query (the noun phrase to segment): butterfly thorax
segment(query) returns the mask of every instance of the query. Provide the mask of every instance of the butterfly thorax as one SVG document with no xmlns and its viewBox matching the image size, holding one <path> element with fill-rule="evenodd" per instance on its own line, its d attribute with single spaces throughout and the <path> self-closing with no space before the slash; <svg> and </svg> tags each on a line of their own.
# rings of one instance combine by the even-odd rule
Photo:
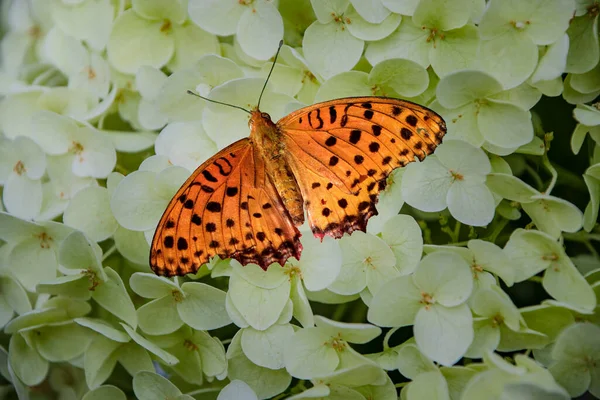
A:
<svg viewBox="0 0 600 400">
<path fill-rule="evenodd" d="M 302 225 L 304 221 L 303 199 L 298 184 L 287 163 L 284 156 L 286 151 L 283 141 L 281 139 L 281 133 L 278 127 L 271 119 L 269 115 L 258 110 L 254 110 L 251 114 L 249 125 L 251 132 L 250 139 L 258 156 L 263 158 L 265 162 L 267 174 L 275 187 L 285 207 L 289 213 L 295 225 Z"/>
</svg>

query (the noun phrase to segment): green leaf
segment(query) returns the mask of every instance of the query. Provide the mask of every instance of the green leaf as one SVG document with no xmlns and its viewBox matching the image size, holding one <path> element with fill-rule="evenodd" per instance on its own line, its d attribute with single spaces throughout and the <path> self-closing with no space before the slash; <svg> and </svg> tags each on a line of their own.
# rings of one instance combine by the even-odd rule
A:
<svg viewBox="0 0 600 400">
<path fill-rule="evenodd" d="M 10 366 L 18 378 L 27 386 L 35 386 L 41 383 L 45 378 L 49 369 L 49 365 L 48 361 L 41 357 L 37 351 L 30 346 L 20 334 L 15 334 L 11 336 L 9 346 L 9 360 Z"/>
<path fill-rule="evenodd" d="M 119 275 L 114 270 L 109 267 L 105 267 L 104 270 L 108 279 L 97 286 L 92 293 L 92 297 L 97 303 L 108 311 L 133 327 L 137 327 L 137 316 L 135 308 Z"/>
<path fill-rule="evenodd" d="M 147 371 L 141 371 L 134 376 L 133 381 L 133 389 L 136 396 L 139 400 L 161 400 L 169 398 L 176 398 L 182 394 L 178 388 L 166 378 L 153 372 Z"/>
<path fill-rule="evenodd" d="M 182 285 L 184 296 L 182 301 L 177 303 L 177 310 L 181 318 L 185 323 L 198 330 L 210 330 L 220 328 L 233 322 L 228 316 L 225 309 L 225 299 L 226 293 L 212 286 L 196 282 L 187 282 Z"/>
</svg>

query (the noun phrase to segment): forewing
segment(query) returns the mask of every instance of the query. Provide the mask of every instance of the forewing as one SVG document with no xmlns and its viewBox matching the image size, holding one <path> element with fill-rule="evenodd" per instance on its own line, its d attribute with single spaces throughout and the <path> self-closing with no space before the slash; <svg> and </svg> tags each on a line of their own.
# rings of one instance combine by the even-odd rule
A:
<svg viewBox="0 0 600 400">
<path fill-rule="evenodd" d="M 221 151 L 201 165 L 180 188 L 169 204 L 158 225 L 153 239 L 150 256 L 150 264 L 155 273 L 168 276 L 195 273 L 199 267 L 215 256 L 237 259 L 241 264 L 255 263 L 264 268 L 274 262 L 284 263 L 291 255 L 299 259 L 301 248 L 299 238 L 300 234 L 293 224 L 277 193 L 265 172 L 264 161 L 258 155 L 248 139 L 242 139 Z"/>
</svg>

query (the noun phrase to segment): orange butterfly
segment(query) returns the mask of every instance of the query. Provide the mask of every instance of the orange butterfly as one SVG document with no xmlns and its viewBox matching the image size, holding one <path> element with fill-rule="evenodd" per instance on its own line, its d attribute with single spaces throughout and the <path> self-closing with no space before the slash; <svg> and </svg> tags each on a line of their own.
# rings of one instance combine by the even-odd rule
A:
<svg viewBox="0 0 600 400">
<path fill-rule="evenodd" d="M 325 234 L 337 238 L 356 230 L 365 231 L 367 220 L 378 212 L 375 207 L 379 192 L 385 188 L 387 176 L 396 168 L 432 153 L 446 132 L 445 122 L 437 113 L 412 102 L 382 97 L 350 97 L 323 102 L 300 109 L 273 123 L 269 115 L 260 111 L 258 107 L 249 112 L 250 136 L 233 143 L 202 164 L 185 182 L 172 199 L 159 222 L 151 245 L 150 264 L 156 274 L 170 276 L 194 273 L 212 257 L 233 258 L 243 264 L 256 263 L 266 270 L 274 261 L 283 265 L 289 257 L 300 258 L 302 246 L 299 240 L 301 235 L 296 227 L 304 223 L 304 208 L 314 235 L 322 239 Z"/>
</svg>

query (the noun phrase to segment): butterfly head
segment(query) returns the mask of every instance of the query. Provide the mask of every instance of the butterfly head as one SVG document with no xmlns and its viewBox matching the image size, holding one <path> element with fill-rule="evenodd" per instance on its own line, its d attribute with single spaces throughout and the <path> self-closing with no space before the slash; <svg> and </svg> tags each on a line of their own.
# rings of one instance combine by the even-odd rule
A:
<svg viewBox="0 0 600 400">
<path fill-rule="evenodd" d="M 265 127 L 269 127 L 270 128 L 275 126 L 269 114 L 258 110 L 253 110 L 250 114 L 250 118 L 248 124 L 251 130 L 251 131 L 258 130 Z"/>
</svg>

